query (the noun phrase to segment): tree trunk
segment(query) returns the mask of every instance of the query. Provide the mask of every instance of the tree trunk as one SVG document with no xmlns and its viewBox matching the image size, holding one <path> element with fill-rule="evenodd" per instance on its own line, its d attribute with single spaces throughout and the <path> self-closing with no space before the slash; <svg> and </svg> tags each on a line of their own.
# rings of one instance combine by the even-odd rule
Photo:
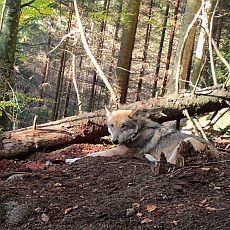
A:
<svg viewBox="0 0 230 230">
<path fill-rule="evenodd" d="M 157 91 L 157 84 L 159 76 L 160 67 L 161 61 L 162 52 L 165 38 L 166 29 L 169 13 L 169 8 L 170 6 L 169 1 L 167 1 L 166 6 L 164 17 L 163 23 L 162 25 L 163 29 L 162 30 L 160 42 L 159 47 L 157 58 L 156 65 L 156 69 L 154 78 L 153 87 L 152 95 L 154 98 Z"/>
<path fill-rule="evenodd" d="M 12 76 L 13 74 L 13 67 L 15 59 L 16 43 L 17 36 L 19 23 L 21 4 L 21 0 L 14 0 L 16 1 L 9 0 L 5 0 L 5 6 L 4 15 L 2 15 L 1 27 L 0 36 L 0 101 L 7 101 L 11 100 L 9 95 L 13 93 L 10 88 L 14 86 L 14 81 Z M 0 126 L 3 130 L 7 130 L 11 129 L 10 125 L 11 123 L 7 113 L 10 113 L 10 106 L 3 109 L 0 106 Z"/>
<path fill-rule="evenodd" d="M 117 94 L 120 98 L 120 103 L 124 104 L 126 101 L 127 92 L 129 81 L 131 63 L 133 50 L 135 41 L 135 37 L 138 19 L 139 14 L 140 0 L 129 0 L 128 6 L 127 9 L 127 18 L 128 24 L 124 25 L 122 33 L 120 50 L 119 53 L 118 61 L 116 71 L 116 77 L 117 77 L 115 86 L 117 91 Z"/>
<path fill-rule="evenodd" d="M 67 89 L 64 108 L 64 117 L 67 117 L 68 113 L 68 109 L 70 96 L 72 87 L 72 68 L 70 67 L 69 71 L 69 75 L 67 81 Z"/>
<path fill-rule="evenodd" d="M 170 33 L 168 48 L 167 52 L 166 63 L 164 72 L 163 76 L 163 80 L 161 88 L 161 96 L 163 96 L 165 94 L 166 88 L 168 77 L 170 64 L 172 52 L 173 47 L 173 43 L 176 29 L 177 22 L 177 18 L 180 2 L 180 0 L 177 0 L 175 6 L 173 16 L 173 21 Z"/>
<path fill-rule="evenodd" d="M 215 3 L 215 1 L 211 0 L 207 0 L 203 12 L 202 16 L 202 20 L 199 37 L 198 38 L 197 47 L 196 49 L 194 62 L 193 69 L 191 77 L 191 82 L 192 80 L 193 85 L 195 85 L 202 68 L 205 45 L 205 42 L 207 38 L 207 32 L 206 34 L 204 27 L 209 28 L 209 24 L 212 10 L 213 10 Z"/>
<path fill-rule="evenodd" d="M 45 57 L 45 63 L 42 75 L 42 80 L 41 84 L 40 97 L 42 99 L 44 99 L 44 95 L 45 87 L 44 82 L 45 84 L 48 80 L 49 65 L 50 57 L 49 59 L 49 54 L 47 53 Z M 50 49 L 51 41 L 51 34 L 49 31 L 48 35 L 48 39 L 47 46 L 48 44 L 48 49 Z M 45 103 L 43 101 L 39 101 L 39 106 L 41 106 Z"/>
<path fill-rule="evenodd" d="M 32 127 L 21 129 L 15 131 L 2 133 L 0 136 L 0 158 L 9 158 L 21 156 L 38 151 L 42 151 L 73 143 L 86 142 L 94 141 L 100 137 L 107 135 L 107 129 L 105 123 L 104 111 L 98 111 L 94 113 L 87 113 L 80 116 L 75 116 L 52 122 L 36 126 L 36 130 Z M 139 115 L 148 117 L 151 119 L 160 123 L 166 121 L 179 119 L 183 117 L 183 110 L 187 109 L 190 115 L 200 114 L 217 110 L 229 106 L 227 102 L 219 98 L 212 95 L 215 95 L 222 96 L 230 100 L 230 93 L 229 89 L 225 91 L 218 89 L 208 96 L 194 96 L 188 95 L 186 96 L 180 95 L 176 98 L 172 96 L 163 98 L 154 99 L 150 99 L 146 101 L 136 102 L 123 108 L 126 109 L 134 109 L 138 108 L 139 112 Z M 201 93 L 205 94 L 205 90 Z"/>
<path fill-rule="evenodd" d="M 58 72 L 57 80 L 57 84 L 55 96 L 55 101 L 54 105 L 52 119 L 57 121 L 59 112 L 61 97 L 62 93 L 62 89 L 64 77 L 65 68 L 67 52 L 65 51 L 63 51 L 61 57 L 60 64 Z M 64 45 L 63 49 L 65 50 L 66 45 L 64 43 Z"/>
<path fill-rule="evenodd" d="M 106 20 L 103 19 L 101 22 L 100 29 L 100 36 L 99 41 L 97 47 L 97 52 L 96 56 L 98 64 L 100 65 L 101 63 L 102 55 L 104 44 L 104 40 L 106 25 Z M 88 109 L 89 112 L 94 110 L 95 100 L 96 87 L 97 79 L 97 74 L 96 70 L 94 70 L 93 75 L 92 87 L 91 89 L 90 96 L 89 100 Z M 107 16 L 109 12 L 110 3 L 110 0 L 104 0 L 103 12 L 107 12 L 106 13 Z"/>
<path fill-rule="evenodd" d="M 114 73 L 113 74 L 115 60 L 116 44 L 119 40 L 119 36 L 118 36 L 120 28 L 121 21 L 121 17 L 123 4 L 123 0 L 119 0 L 117 4 L 118 12 L 117 11 L 118 16 L 115 24 L 115 30 L 113 38 L 112 48 L 111 57 L 112 61 L 109 67 L 109 71 L 108 75 L 111 77 Z"/>
<path fill-rule="evenodd" d="M 57 86 L 55 96 L 55 100 L 53 112 L 53 117 L 52 115 L 53 120 L 59 119 L 58 118 L 60 105 L 61 99 L 62 94 L 64 77 L 65 71 L 66 62 L 67 58 L 67 54 L 66 47 L 68 41 L 68 37 L 64 43 L 63 47 L 63 51 L 64 50 L 61 55 L 60 65 L 58 73 Z M 73 6 L 73 2 L 69 4 L 68 21 L 66 30 L 66 34 L 68 34 L 70 31 L 71 26 L 72 22 Z"/>
<path fill-rule="evenodd" d="M 136 97 L 136 101 L 140 101 L 140 95 L 142 86 L 143 78 L 145 74 L 145 64 L 147 61 L 147 57 L 149 45 L 151 31 L 152 25 L 149 23 L 148 22 L 146 29 L 145 38 L 143 54 L 142 59 L 142 64 L 139 76 L 139 81 L 138 81 Z M 152 16 L 153 0 L 151 0 L 148 14 L 148 20 L 151 20 Z"/>
<path fill-rule="evenodd" d="M 181 65 L 181 69 L 180 67 L 178 68 L 182 70 L 179 74 L 179 89 L 185 89 L 186 81 L 190 62 L 192 54 L 195 38 L 197 23 L 195 23 L 190 31 L 186 40 L 182 54 L 182 59 L 180 56 L 180 50 L 183 45 L 184 40 L 188 27 L 191 23 L 193 21 L 194 17 L 198 10 L 201 5 L 201 0 L 187 0 L 187 2 L 184 16 L 182 20 L 181 31 L 175 59 L 174 62 L 173 71 L 169 82 L 168 89 L 168 93 L 171 94 L 175 92 L 176 73 L 179 65 Z M 182 60 L 182 62 L 179 61 Z"/>
</svg>

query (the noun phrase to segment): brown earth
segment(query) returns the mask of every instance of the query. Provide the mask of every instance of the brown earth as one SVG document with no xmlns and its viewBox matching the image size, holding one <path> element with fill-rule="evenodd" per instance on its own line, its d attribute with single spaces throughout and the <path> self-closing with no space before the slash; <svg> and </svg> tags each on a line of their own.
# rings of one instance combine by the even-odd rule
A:
<svg viewBox="0 0 230 230">
<path fill-rule="evenodd" d="M 109 229 L 113 230 L 126 229 L 134 230 L 147 229 L 229 229 L 230 223 L 229 209 L 230 205 L 230 175 L 229 160 L 221 160 L 217 162 L 203 163 L 188 165 L 183 168 L 172 170 L 165 174 L 155 176 L 153 172 L 153 166 L 144 159 L 137 159 L 131 156 L 104 158 L 84 158 L 71 165 L 64 164 L 64 159 L 78 156 L 104 149 L 105 145 L 85 144 L 74 144 L 64 149 L 47 153 L 36 153 L 23 160 L 0 160 L 0 203 L 12 201 L 29 205 L 30 213 L 20 223 L 12 224 L 0 219 L 0 230 L 25 229 L 35 230 L 39 229 L 72 230 L 102 230 Z M 8 181 L 9 177 L 18 173 L 24 174 L 23 179 Z"/>
</svg>

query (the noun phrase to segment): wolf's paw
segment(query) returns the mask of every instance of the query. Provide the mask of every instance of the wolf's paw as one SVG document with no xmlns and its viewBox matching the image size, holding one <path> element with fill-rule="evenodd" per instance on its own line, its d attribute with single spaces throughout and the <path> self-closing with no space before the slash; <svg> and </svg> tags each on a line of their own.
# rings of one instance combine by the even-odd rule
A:
<svg viewBox="0 0 230 230">
<path fill-rule="evenodd" d="M 65 163 L 68 164 L 72 164 L 81 159 L 83 158 L 72 158 L 70 159 L 65 159 Z"/>
<path fill-rule="evenodd" d="M 150 154 L 144 154 L 144 156 L 148 161 L 153 162 L 157 162 L 158 160 Z"/>
</svg>

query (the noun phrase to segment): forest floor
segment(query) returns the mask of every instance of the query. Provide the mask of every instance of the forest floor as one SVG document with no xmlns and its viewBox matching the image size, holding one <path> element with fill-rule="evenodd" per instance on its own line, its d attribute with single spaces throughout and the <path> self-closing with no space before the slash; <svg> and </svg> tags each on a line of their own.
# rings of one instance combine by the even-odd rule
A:
<svg viewBox="0 0 230 230">
<path fill-rule="evenodd" d="M 105 149 L 107 145 L 99 144 L 74 144 L 63 149 L 45 153 L 36 153 L 25 159 L 15 160 L 0 160 L 0 230 L 25 229 L 35 230 L 39 229 L 62 230 L 104 230 L 109 229 L 113 230 L 126 229 L 134 230 L 141 229 L 229 229 L 230 223 L 229 209 L 230 205 L 230 172 L 229 153 L 225 153 L 225 157 L 218 162 L 201 163 L 188 165 L 182 168 L 178 168 L 161 175 L 154 175 L 153 166 L 144 159 L 137 159 L 131 156 L 105 158 L 101 157 L 82 159 L 70 165 L 66 164 L 64 159 L 84 155 L 88 153 Z"/>
</svg>

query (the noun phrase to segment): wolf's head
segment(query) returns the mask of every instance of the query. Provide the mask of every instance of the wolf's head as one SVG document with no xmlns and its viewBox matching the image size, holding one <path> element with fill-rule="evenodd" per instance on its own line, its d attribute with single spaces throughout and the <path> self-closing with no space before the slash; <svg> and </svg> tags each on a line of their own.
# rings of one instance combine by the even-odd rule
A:
<svg viewBox="0 0 230 230">
<path fill-rule="evenodd" d="M 133 114 L 132 110 L 119 110 L 111 112 L 106 107 L 106 112 L 107 120 L 108 130 L 112 137 L 112 142 L 115 144 L 125 144 L 133 141 L 135 138 L 138 132 L 138 123 L 135 118 L 134 120 L 135 115 Z"/>
</svg>

